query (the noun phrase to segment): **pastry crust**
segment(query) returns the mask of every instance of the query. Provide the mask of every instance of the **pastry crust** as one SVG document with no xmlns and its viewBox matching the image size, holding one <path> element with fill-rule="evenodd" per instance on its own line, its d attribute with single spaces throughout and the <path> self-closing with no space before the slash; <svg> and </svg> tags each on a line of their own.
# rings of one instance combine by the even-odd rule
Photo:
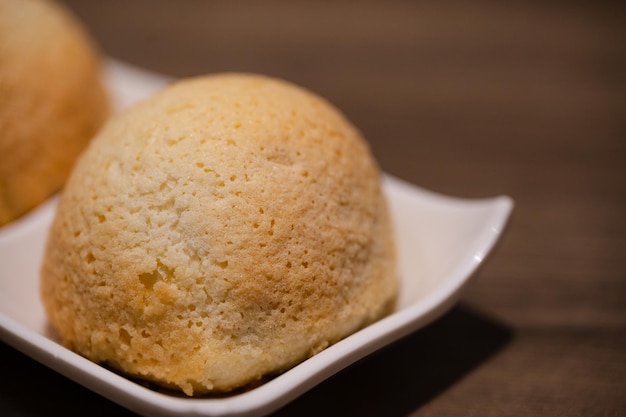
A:
<svg viewBox="0 0 626 417">
<path fill-rule="evenodd" d="M 36 0 L 0 0 L 0 226 L 15 219 L 47 199 L 62 186 L 77 157 L 108 115 L 108 101 L 100 81 L 98 53 L 79 23 L 62 7 L 54 3 Z"/>
<path fill-rule="evenodd" d="M 48 316 L 68 346 L 89 358 L 165 386 L 178 388 L 190 395 L 231 390 L 288 368 L 385 315 L 392 306 L 397 289 L 394 245 L 386 202 L 381 190 L 379 170 L 364 139 L 339 111 L 318 96 L 286 82 L 262 76 L 245 74 L 222 74 L 181 81 L 112 119 L 81 157 L 63 193 L 51 231 L 42 271 L 41 292 Z"/>
</svg>

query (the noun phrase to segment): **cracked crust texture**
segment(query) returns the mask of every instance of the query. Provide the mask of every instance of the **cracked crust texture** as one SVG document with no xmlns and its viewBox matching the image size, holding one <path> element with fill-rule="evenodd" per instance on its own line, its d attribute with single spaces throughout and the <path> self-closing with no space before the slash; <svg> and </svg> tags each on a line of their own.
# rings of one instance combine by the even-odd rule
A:
<svg viewBox="0 0 626 417">
<path fill-rule="evenodd" d="M 108 101 L 100 81 L 98 54 L 83 28 L 64 8 L 52 2 L 29 0 L 0 0 L 0 226 L 10 222 L 41 203 L 62 186 L 77 157 L 108 115 Z"/>
<path fill-rule="evenodd" d="M 90 145 L 78 163 L 64 191 L 51 230 L 42 270 L 41 291 L 47 314 L 67 345 L 88 358 L 167 387 L 179 388 L 188 395 L 228 391 L 289 368 L 388 313 L 397 292 L 394 246 L 389 216 L 379 180 L 379 171 L 365 141 L 340 112 L 318 96 L 283 81 L 248 74 L 220 74 L 181 81 L 112 119 Z"/>
</svg>

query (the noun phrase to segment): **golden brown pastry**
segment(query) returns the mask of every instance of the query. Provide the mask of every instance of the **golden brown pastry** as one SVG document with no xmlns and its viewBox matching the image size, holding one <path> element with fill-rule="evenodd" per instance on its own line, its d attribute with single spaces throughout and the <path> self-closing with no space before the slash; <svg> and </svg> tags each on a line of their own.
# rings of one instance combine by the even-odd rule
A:
<svg viewBox="0 0 626 417">
<path fill-rule="evenodd" d="M 328 102 L 294 85 L 267 77 L 241 74 L 223 74 L 181 81 L 112 119 L 90 145 L 77 164 L 65 188 L 51 230 L 42 271 L 41 289 L 46 311 L 67 346 L 89 358 L 165 386 L 181 388 L 188 395 L 220 391 L 228 391 L 290 367 L 388 313 L 397 289 L 394 248 L 390 222 L 376 164 L 361 134 Z"/>
<path fill-rule="evenodd" d="M 41 203 L 61 187 L 78 155 L 108 115 L 107 99 L 100 81 L 97 52 L 83 29 L 67 11 L 54 3 L 37 0 L 0 0 L 0 226 L 9 222 Z"/>
</svg>

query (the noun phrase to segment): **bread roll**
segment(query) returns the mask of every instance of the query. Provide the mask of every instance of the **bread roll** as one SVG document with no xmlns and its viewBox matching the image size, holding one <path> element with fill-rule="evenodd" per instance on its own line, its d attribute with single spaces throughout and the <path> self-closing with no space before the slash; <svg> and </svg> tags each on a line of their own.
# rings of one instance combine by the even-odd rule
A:
<svg viewBox="0 0 626 417">
<path fill-rule="evenodd" d="M 41 203 L 61 187 L 77 157 L 108 115 L 108 103 L 100 80 L 98 54 L 82 27 L 65 9 L 52 2 L 33 0 L 0 0 L 0 226 L 13 220 Z"/>
<path fill-rule="evenodd" d="M 390 220 L 379 180 L 379 171 L 364 139 L 339 111 L 318 96 L 283 81 L 257 75 L 221 74 L 181 81 L 113 118 L 94 140 L 79 161 L 64 190 L 50 233 L 42 271 L 41 291 L 47 314 L 68 347 L 91 359 L 164 386 L 180 389 L 188 395 L 228 391 L 287 369 L 385 315 L 393 305 L 397 285 L 394 248 Z"/>
</svg>

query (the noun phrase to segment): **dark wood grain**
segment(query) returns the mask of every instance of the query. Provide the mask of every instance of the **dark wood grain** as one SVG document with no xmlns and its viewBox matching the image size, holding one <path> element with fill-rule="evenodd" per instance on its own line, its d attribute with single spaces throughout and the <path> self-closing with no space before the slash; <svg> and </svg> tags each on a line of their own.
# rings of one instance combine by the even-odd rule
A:
<svg viewBox="0 0 626 417">
<path fill-rule="evenodd" d="M 505 236 L 458 307 L 432 326 L 349 368 L 279 411 L 276 415 L 463 416 L 626 416 L 626 87 L 626 9 L 617 2 L 415 2 L 347 1 L 321 2 L 291 1 L 102 1 L 67 0 L 68 5 L 84 23 L 106 54 L 159 72 L 180 77 L 219 71 L 261 72 L 298 82 L 333 101 L 362 130 L 384 170 L 425 188 L 466 198 L 510 194 L 517 205 Z M 6 399 L 21 388 L 38 392 L 58 383 L 60 377 L 3 345 L 2 356 L 34 369 L 35 381 L 24 386 L 4 384 L 0 398 L 13 415 L 44 415 L 23 396 L 14 401 Z M 49 413 L 57 412 L 85 390 L 65 381 Z M 87 403 L 113 409 L 117 406 L 91 394 Z"/>
</svg>

